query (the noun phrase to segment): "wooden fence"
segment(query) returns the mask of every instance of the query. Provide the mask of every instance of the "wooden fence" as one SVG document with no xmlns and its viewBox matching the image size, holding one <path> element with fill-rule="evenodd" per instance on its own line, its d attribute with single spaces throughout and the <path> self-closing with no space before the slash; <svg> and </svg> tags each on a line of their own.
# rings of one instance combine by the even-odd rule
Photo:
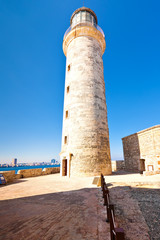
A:
<svg viewBox="0 0 160 240">
<path fill-rule="evenodd" d="M 117 228 L 116 225 L 115 214 L 114 209 L 114 205 L 110 203 L 109 191 L 104 178 L 103 174 L 101 174 L 101 184 L 102 190 L 104 201 L 104 206 L 106 206 L 106 210 L 107 216 L 106 222 L 109 222 L 110 226 L 110 230 L 111 240 L 125 240 L 124 233 L 124 232 L 123 228 Z"/>
</svg>

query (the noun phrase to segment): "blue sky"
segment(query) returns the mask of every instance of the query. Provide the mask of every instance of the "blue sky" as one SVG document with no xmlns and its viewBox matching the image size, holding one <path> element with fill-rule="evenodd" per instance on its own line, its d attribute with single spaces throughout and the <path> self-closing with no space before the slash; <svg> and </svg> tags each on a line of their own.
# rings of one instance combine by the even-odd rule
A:
<svg viewBox="0 0 160 240">
<path fill-rule="evenodd" d="M 83 1 L 64 0 L 66 1 L 42 0 L 0 0 L 0 28 L 1 32 L 0 43 L 0 163 L 11 162 L 11 158 L 17 158 L 19 162 L 49 161 L 53 158 L 58 158 L 61 147 L 61 142 L 64 88 L 65 74 L 65 57 L 62 50 L 63 35 L 69 26 L 71 15 L 75 10 L 83 5 Z M 160 123 L 160 29 L 159 25 L 160 21 L 160 0 L 120 0 L 85 0 L 84 5 L 94 10 L 98 18 L 98 23 L 105 33 L 106 39 L 106 50 L 103 56 L 104 66 L 104 74 L 106 89 L 106 98 L 107 102 L 111 152 L 112 159 L 123 159 L 123 152 L 121 138 L 128 135 Z"/>
</svg>

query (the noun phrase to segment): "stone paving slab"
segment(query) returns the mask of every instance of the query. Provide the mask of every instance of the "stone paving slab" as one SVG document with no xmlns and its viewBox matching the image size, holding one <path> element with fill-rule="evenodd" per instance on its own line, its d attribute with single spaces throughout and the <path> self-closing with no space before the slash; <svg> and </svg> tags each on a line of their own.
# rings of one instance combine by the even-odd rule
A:
<svg viewBox="0 0 160 240">
<path fill-rule="evenodd" d="M 110 240 L 109 225 L 105 222 L 106 218 L 106 210 L 103 204 L 101 189 L 92 184 L 94 178 L 72 178 L 60 177 L 59 174 L 50 175 L 16 180 L 13 184 L 0 187 L 0 240 L 43 240 L 73 240 Z M 148 228 L 138 203 L 137 199 L 133 197 L 128 187 L 125 187 L 132 185 L 137 186 L 140 184 L 152 184 L 158 188 L 159 184 L 159 176 L 152 176 L 144 177 L 139 174 L 126 174 L 122 175 L 105 176 L 106 182 L 110 184 L 110 192 L 113 203 L 117 205 L 117 218 L 120 227 L 124 227 L 127 240 L 149 240 Z M 138 214 L 138 221 L 134 218 Z M 141 229 L 144 231 L 141 235 Z"/>
<path fill-rule="evenodd" d="M 132 196 L 131 188 L 128 186 L 123 185 L 119 186 L 118 184 L 114 184 L 109 188 L 111 199 L 111 200 L 115 205 L 115 212 L 116 218 L 119 223 L 120 227 L 124 228 L 125 235 L 125 239 L 128 240 L 150 240 L 149 233 L 149 229 L 145 221 L 143 214 L 140 209 L 139 206 L 138 201 L 135 200 Z"/>
<path fill-rule="evenodd" d="M 103 205 L 99 203 L 99 199 L 101 199 L 101 190 L 91 185 L 93 178 L 80 179 L 76 178 L 72 179 L 62 178 L 58 174 L 19 180 L 14 183 L 0 188 L 0 240 L 4 239 L 7 240 L 37 240 L 41 239 L 48 240 L 52 239 L 59 240 L 81 240 L 85 239 L 90 240 L 101 240 L 109 238 L 109 232 L 108 227 L 105 222 L 105 214 Z"/>
<path fill-rule="evenodd" d="M 119 224 L 119 226 L 123 228 L 125 233 L 125 240 L 160 240 L 160 212 L 159 214 L 160 206 L 160 175 L 149 176 L 145 176 L 138 174 L 128 174 L 120 175 L 116 174 L 114 175 L 105 177 L 106 182 L 108 183 L 111 200 L 115 205 L 115 212 L 117 221 Z"/>
</svg>

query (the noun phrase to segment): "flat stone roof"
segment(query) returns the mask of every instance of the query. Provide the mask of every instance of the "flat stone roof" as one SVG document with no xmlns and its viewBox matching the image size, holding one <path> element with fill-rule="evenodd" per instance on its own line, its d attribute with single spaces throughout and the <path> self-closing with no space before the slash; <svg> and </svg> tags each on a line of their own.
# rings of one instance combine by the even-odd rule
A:
<svg viewBox="0 0 160 240">
<path fill-rule="evenodd" d="M 122 140 L 129 137 L 134 135 L 138 135 L 142 133 L 144 133 L 148 131 L 152 130 L 156 128 L 160 128 L 160 125 L 157 125 L 150 127 L 146 129 L 139 131 L 136 133 L 134 133 L 122 138 Z"/>
</svg>

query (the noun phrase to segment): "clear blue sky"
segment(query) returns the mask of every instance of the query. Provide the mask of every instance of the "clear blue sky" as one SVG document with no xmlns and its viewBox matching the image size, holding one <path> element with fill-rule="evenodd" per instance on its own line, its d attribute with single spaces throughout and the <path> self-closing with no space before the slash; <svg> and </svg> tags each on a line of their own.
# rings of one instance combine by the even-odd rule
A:
<svg viewBox="0 0 160 240">
<path fill-rule="evenodd" d="M 53 158 L 58 158 L 61 147 L 61 140 L 65 73 L 65 57 L 62 50 L 62 46 L 63 36 L 70 23 L 70 17 L 75 10 L 83 5 L 83 1 L 77 0 L 53 1 L 55 0 L 0 0 L 0 117 L 0 163 L 10 162 L 13 157 L 17 158 L 19 162 L 49 161 Z M 86 0 L 84 5 L 94 10 L 98 18 L 98 23 L 105 33 L 106 39 L 106 50 L 103 56 L 104 66 L 104 73 L 106 88 L 106 97 L 107 101 L 111 151 L 112 159 L 123 159 L 123 152 L 121 138 L 128 135 L 160 123 L 160 0 Z"/>
</svg>

